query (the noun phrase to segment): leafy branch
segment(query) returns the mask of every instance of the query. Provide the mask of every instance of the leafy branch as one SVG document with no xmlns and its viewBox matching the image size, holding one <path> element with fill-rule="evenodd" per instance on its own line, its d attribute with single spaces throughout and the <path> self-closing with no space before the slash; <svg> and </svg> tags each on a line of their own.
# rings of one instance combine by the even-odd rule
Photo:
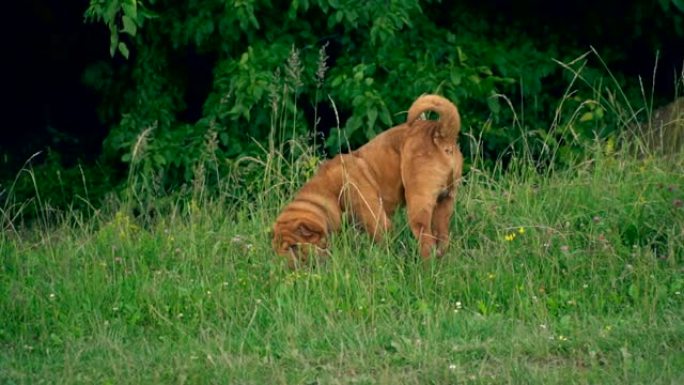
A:
<svg viewBox="0 0 684 385">
<path fill-rule="evenodd" d="M 137 0 L 91 0 L 89 6 L 85 12 L 84 17 L 86 22 L 103 22 L 108 28 L 110 32 L 110 55 L 113 57 L 117 51 L 127 59 L 130 53 L 128 45 L 122 40 L 121 35 L 125 34 L 134 39 L 146 19 L 155 17 L 155 15 L 144 7 L 143 1 Z M 156 0 L 148 0 L 149 4 L 154 4 Z"/>
</svg>

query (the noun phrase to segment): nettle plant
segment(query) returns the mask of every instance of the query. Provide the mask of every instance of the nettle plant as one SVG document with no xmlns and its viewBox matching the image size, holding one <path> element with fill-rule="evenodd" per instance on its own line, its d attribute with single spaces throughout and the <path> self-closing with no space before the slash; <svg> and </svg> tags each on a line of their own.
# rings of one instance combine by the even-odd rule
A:
<svg viewBox="0 0 684 385">
<path fill-rule="evenodd" d="M 567 130 L 548 131 L 552 99 L 539 97 L 546 78 L 563 70 L 551 60 L 553 49 L 538 49 L 520 32 L 512 31 L 507 39 L 493 40 L 480 32 L 478 21 L 462 16 L 451 26 L 439 26 L 424 14 L 423 7 L 442 7 L 456 18 L 462 13 L 436 0 L 394 0 L 389 2 L 338 0 L 301 0 L 289 2 L 262 0 L 188 0 L 181 2 L 157 0 L 92 0 L 85 18 L 106 23 L 111 33 L 111 53 L 126 56 L 129 85 L 121 95 L 121 119 L 111 130 L 103 148 L 111 159 L 130 163 L 132 149 L 142 132 L 150 129 L 143 170 L 163 170 L 169 184 L 188 182 L 203 151 L 208 131 L 217 134 L 216 158 L 227 160 L 218 166 L 230 168 L 231 161 L 241 156 L 261 156 L 289 140 L 307 136 L 329 154 L 356 147 L 382 131 L 405 120 L 405 110 L 419 94 L 438 92 L 457 103 L 463 116 L 465 134 L 475 139 L 462 141 L 467 154 L 472 143 L 481 148 L 486 159 L 493 162 L 520 144 L 522 132 L 532 131 L 531 142 L 538 142 L 539 154 L 552 137 L 561 146 Z M 525 97 L 535 101 L 522 119 L 517 113 Z M 207 80 L 205 90 L 196 93 L 198 78 Z M 195 59 L 209 64 L 198 69 L 189 63 Z M 323 132 L 325 141 L 320 141 L 317 132 Z M 195 107 L 195 114 L 186 113 Z"/>
</svg>

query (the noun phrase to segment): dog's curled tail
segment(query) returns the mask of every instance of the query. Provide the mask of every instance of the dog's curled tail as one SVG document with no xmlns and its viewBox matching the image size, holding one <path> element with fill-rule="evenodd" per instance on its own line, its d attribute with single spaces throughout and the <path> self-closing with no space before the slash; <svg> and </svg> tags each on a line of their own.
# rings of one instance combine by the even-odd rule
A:
<svg viewBox="0 0 684 385">
<path fill-rule="evenodd" d="M 413 102 L 408 111 L 407 124 L 411 125 L 419 118 L 422 113 L 429 110 L 436 112 L 439 116 L 440 128 L 440 132 L 442 136 L 447 137 L 456 138 L 460 130 L 461 123 L 458 111 L 455 105 L 447 99 L 438 95 L 429 94 L 421 96 Z"/>
</svg>

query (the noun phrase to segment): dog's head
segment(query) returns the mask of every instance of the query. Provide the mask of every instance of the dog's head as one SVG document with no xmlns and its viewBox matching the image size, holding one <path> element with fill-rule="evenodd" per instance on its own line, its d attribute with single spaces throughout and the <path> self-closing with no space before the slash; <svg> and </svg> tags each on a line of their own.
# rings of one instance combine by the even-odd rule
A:
<svg viewBox="0 0 684 385">
<path fill-rule="evenodd" d="M 304 216 L 300 212 L 297 217 L 290 217 L 285 215 L 277 220 L 274 226 L 272 235 L 272 246 L 276 254 L 287 259 L 288 263 L 291 268 L 295 267 L 299 263 L 306 263 L 310 257 L 327 255 L 328 241 L 325 223 L 321 223 L 317 218 Z"/>
</svg>

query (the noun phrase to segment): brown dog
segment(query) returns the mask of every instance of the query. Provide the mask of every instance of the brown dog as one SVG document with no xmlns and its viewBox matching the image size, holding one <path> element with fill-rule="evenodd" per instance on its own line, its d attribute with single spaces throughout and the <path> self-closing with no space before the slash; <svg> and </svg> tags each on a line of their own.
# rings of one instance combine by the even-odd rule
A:
<svg viewBox="0 0 684 385">
<path fill-rule="evenodd" d="M 397 207 L 406 203 L 410 228 L 419 243 L 421 256 L 427 259 L 435 248 L 438 255 L 442 255 L 448 243 L 449 222 L 452 214 L 457 183 L 461 177 L 463 158 L 456 143 L 460 128 L 460 118 L 457 108 L 445 98 L 435 95 L 424 95 L 415 100 L 408 112 L 407 122 L 385 131 L 357 150 L 349 154 L 339 155 L 321 165 L 315 176 L 306 183 L 279 215 L 274 225 L 272 245 L 277 254 L 287 258 L 292 268 L 299 261 L 305 261 L 310 254 L 321 254 L 327 251 L 329 234 L 339 229 L 342 213 L 347 212 L 378 242 L 384 234 L 390 227 L 390 217 Z M 439 121 L 418 120 L 428 109 L 439 114 Z"/>
</svg>

